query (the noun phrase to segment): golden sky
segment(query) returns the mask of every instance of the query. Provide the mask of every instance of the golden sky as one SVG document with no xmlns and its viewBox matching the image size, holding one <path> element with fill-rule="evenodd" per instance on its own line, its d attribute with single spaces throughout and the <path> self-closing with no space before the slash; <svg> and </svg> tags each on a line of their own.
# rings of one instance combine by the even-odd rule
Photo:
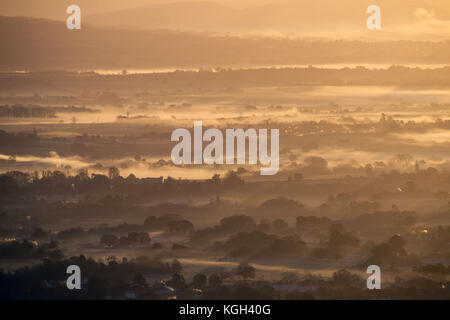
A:
<svg viewBox="0 0 450 320">
<path fill-rule="evenodd" d="M 314 0 L 206 0 L 202 1 L 174 0 L 61 0 L 2 0 L 0 6 L 0 14 L 10 16 L 23 16 L 64 20 L 67 16 L 65 9 L 68 5 L 77 4 L 81 6 L 83 17 L 88 23 L 100 26 L 135 27 L 150 29 L 170 29 L 221 32 L 297 34 L 303 36 L 334 36 L 346 38 L 371 36 L 375 39 L 406 38 L 421 38 L 421 40 L 450 38 L 450 0 Z M 368 34 L 365 29 L 366 14 L 364 9 L 373 4 L 380 5 L 382 12 L 382 32 Z M 141 6 L 148 6 L 142 10 Z"/>
</svg>

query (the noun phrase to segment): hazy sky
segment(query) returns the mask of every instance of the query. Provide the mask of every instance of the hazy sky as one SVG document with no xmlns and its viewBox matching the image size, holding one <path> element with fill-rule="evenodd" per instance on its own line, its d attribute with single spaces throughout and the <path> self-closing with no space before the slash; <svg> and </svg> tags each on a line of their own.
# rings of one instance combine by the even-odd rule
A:
<svg viewBox="0 0 450 320">
<path fill-rule="evenodd" d="M 87 10 L 89 14 L 114 10 L 118 10 L 154 4 L 162 4 L 182 2 L 200 2 L 202 1 L 182 0 L 129 0 L 125 1 L 121 0 L 41 0 L 37 1 L 33 0 L 2 0 L 0 6 L 0 13 L 3 15 L 20 15 L 40 17 L 54 17 L 60 11 L 69 5 L 74 4 L 80 5 Z M 213 2 L 239 9 L 272 3 L 282 2 L 286 0 L 211 0 L 207 2 Z"/>
<path fill-rule="evenodd" d="M 262 6 L 267 4 L 282 3 L 289 3 L 289 6 L 295 7 L 295 4 L 300 5 L 307 10 L 314 7 L 318 4 L 340 11 L 349 7 L 347 3 L 359 4 L 366 6 L 372 4 L 376 4 L 383 7 L 389 5 L 389 10 L 394 9 L 396 14 L 400 14 L 411 6 L 419 8 L 424 7 L 437 8 L 435 14 L 439 15 L 441 10 L 448 13 L 450 9 L 450 1 L 442 0 L 372 0 L 354 0 L 350 1 L 346 0 L 337 1 L 325 0 L 318 0 L 314 1 L 304 0 L 129 0 L 125 1 L 121 0 L 20 0 L 2 0 L 0 6 L 0 13 L 3 15 L 28 15 L 41 16 L 52 15 L 72 4 L 76 4 L 81 6 L 87 10 L 89 14 L 114 10 L 118 10 L 154 4 L 162 4 L 182 2 L 212 2 L 221 4 L 229 7 L 242 9 L 254 6 Z"/>
<path fill-rule="evenodd" d="M 450 39 L 450 1 L 440 0 L 317 0 L 215 0 L 204 1 L 170 0 L 70 0 L 1 0 L 0 15 L 14 16 L 18 15 L 31 17 L 64 20 L 67 16 L 65 10 L 69 4 L 81 5 L 84 22 L 100 26 L 133 27 L 152 29 L 170 29 L 220 32 L 285 33 L 299 34 L 307 36 L 326 36 L 332 31 L 343 37 L 364 37 L 366 15 L 365 10 L 369 5 L 376 4 L 382 8 L 382 32 L 378 33 L 378 38 L 399 38 L 418 37 L 423 40 L 436 39 Z"/>
</svg>

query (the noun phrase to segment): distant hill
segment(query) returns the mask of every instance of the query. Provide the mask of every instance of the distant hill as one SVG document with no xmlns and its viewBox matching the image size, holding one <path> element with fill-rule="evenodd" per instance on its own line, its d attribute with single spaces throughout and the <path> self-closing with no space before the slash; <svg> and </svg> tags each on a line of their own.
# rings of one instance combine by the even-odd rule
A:
<svg viewBox="0 0 450 320">
<path fill-rule="evenodd" d="M 194 2 L 182 2 L 158 4 L 123 10 L 115 12 L 101 13 L 87 17 L 85 22 L 91 25 L 108 26 L 131 26 L 149 29 L 201 30 L 209 30 L 214 31 L 219 30 L 224 31 L 224 28 L 233 26 L 239 11 L 213 2 L 203 1 L 198 1 Z"/>
<path fill-rule="evenodd" d="M 352 63 L 410 63 L 425 64 L 450 63 L 450 42 L 414 42 L 410 41 L 392 42 L 374 42 L 321 40 L 296 40 L 273 38 L 246 38 L 227 36 L 212 36 L 208 34 L 170 31 L 143 31 L 85 27 L 80 30 L 68 31 L 63 22 L 39 19 L 0 17 L 0 42 L 2 46 L 0 53 L 0 70 L 45 69 L 79 70 L 106 69 L 129 69 L 185 67 L 248 66 L 307 64 Z"/>
<path fill-rule="evenodd" d="M 331 35 L 344 37 L 353 36 L 370 35 L 366 27 L 366 8 L 375 2 L 371 0 L 320 0 L 310 1 L 288 0 L 262 5 L 258 5 L 240 10 L 233 9 L 212 2 L 202 1 L 180 2 L 157 4 L 128 9 L 95 14 L 87 17 L 86 21 L 91 24 L 99 26 L 132 26 L 149 29 L 163 28 L 168 29 L 224 32 L 291 33 L 303 35 L 315 34 L 317 36 Z M 382 8 L 382 23 L 385 36 L 390 35 L 386 32 L 401 31 L 408 34 L 408 27 L 412 33 L 414 28 L 428 24 L 432 27 L 442 28 L 442 24 L 450 21 L 450 2 L 444 2 L 440 0 L 377 0 L 376 4 Z M 420 9 L 427 10 L 420 16 L 416 11 Z M 450 29 L 450 23 L 446 28 Z"/>
<path fill-rule="evenodd" d="M 74 4 L 79 5 L 82 9 L 83 14 L 89 15 L 116 11 L 152 5 L 153 4 L 166 4 L 176 2 L 191 2 L 194 0 L 103 0 L 16 0 L 1 0 L 0 11 L 0 15 L 7 16 L 22 16 L 38 18 L 45 18 L 59 20 L 67 18 L 65 12 L 68 6 Z M 210 3 L 217 3 L 234 8 L 245 8 L 264 4 L 285 1 L 283 0 L 211 0 Z"/>
<path fill-rule="evenodd" d="M 39 18 L 44 18 L 58 20 L 63 20 L 67 18 L 66 9 L 69 5 L 76 4 L 80 6 L 83 14 L 89 15 L 101 12 L 120 10 L 151 4 L 160 3 L 168 3 L 170 0 L 95 0 L 11 0 L 1 0 L 0 11 L 0 15 L 7 16 L 21 16 Z"/>
</svg>

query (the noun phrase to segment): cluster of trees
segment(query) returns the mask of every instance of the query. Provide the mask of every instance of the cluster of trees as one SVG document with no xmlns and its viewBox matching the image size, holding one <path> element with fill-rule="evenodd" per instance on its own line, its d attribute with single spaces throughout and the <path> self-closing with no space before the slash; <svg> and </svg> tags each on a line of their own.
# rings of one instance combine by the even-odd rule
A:
<svg viewBox="0 0 450 320">
<path fill-rule="evenodd" d="M 64 172 L 59 170 L 53 171 L 45 171 L 32 173 L 16 171 L 10 171 L 0 175 L 0 197 L 43 195 L 64 195 L 71 196 L 83 194 L 96 195 L 102 194 L 144 196 L 150 195 L 154 198 L 167 196 L 176 192 L 183 194 L 217 194 L 217 192 L 229 190 L 240 186 L 244 186 L 244 182 L 235 172 L 231 172 L 222 179 L 216 176 L 211 179 L 203 181 L 187 180 L 178 180 L 168 177 L 167 179 L 159 178 L 138 178 L 131 173 L 126 179 L 119 175 L 117 168 L 113 167 L 108 169 L 108 175 L 98 174 L 93 174 L 89 175 L 87 169 L 79 170 L 78 174 L 74 175 L 68 175 Z"/>
<path fill-rule="evenodd" d="M 47 107 L 32 105 L 14 105 L 10 106 L 8 105 L 0 106 L 0 117 L 26 118 L 55 118 L 57 115 L 57 113 L 87 113 L 98 112 L 98 110 L 92 109 L 85 107 L 67 106 L 69 107 L 57 107 L 51 106 Z"/>
<path fill-rule="evenodd" d="M 31 132 L 7 132 L 3 130 L 0 130 L 0 145 L 4 145 L 12 143 L 18 144 L 26 142 L 35 142 L 37 138 L 37 132 L 38 131 L 34 130 Z M 9 162 L 13 163 L 15 161 L 14 157 L 9 158 Z"/>
<path fill-rule="evenodd" d="M 448 67 L 429 69 L 412 68 L 401 66 L 392 66 L 386 69 L 369 69 L 364 67 L 335 69 L 308 67 L 310 68 L 268 68 L 231 70 L 227 69 L 215 70 L 189 71 L 181 71 L 163 74 L 165 81 L 161 81 L 161 74 L 126 74 L 121 76 L 117 75 L 101 75 L 94 73 L 87 73 L 81 74 L 68 72 L 62 73 L 32 73 L 20 75 L 13 75 L 15 81 L 11 81 L 12 74 L 4 74 L 0 80 L 5 89 L 10 87 L 13 82 L 16 89 L 25 86 L 29 87 L 31 81 L 36 89 L 41 88 L 42 83 L 57 81 L 61 87 L 71 85 L 73 89 L 80 88 L 86 89 L 95 87 L 99 90 L 106 90 L 116 87 L 122 87 L 125 82 L 129 87 L 145 89 L 149 87 L 158 88 L 176 87 L 181 88 L 192 87 L 197 88 L 202 86 L 207 88 L 216 87 L 222 88 L 233 87 L 254 87 L 261 86 L 268 87 L 288 85 L 350 85 L 427 86 L 449 85 L 450 81 L 448 74 Z M 323 51 L 330 51 L 328 47 Z"/>
<path fill-rule="evenodd" d="M 215 252 L 225 253 L 227 259 L 245 259 L 251 261 L 262 261 L 284 259 L 297 259 L 305 254 L 307 249 L 305 242 L 301 240 L 298 236 L 279 236 L 265 233 L 261 231 L 254 231 L 252 232 L 240 232 L 232 235 L 228 240 L 223 243 L 216 243 L 212 250 Z"/>
<path fill-rule="evenodd" d="M 372 236 L 380 231 L 378 238 L 392 235 L 397 230 L 408 231 L 415 223 L 414 213 L 399 211 L 393 212 L 378 212 L 371 214 L 363 214 L 351 219 L 333 220 L 327 217 L 309 216 L 297 216 L 295 227 L 291 227 L 284 219 L 278 218 L 272 221 L 263 218 L 260 223 L 256 223 L 252 217 L 245 215 L 236 215 L 224 218 L 217 225 L 196 231 L 190 235 L 191 243 L 204 246 L 212 242 L 214 251 L 223 253 L 227 259 L 253 259 L 258 260 L 266 258 L 298 258 L 309 252 L 313 258 L 326 258 L 339 259 L 351 252 L 365 255 L 364 252 L 369 252 L 376 245 L 370 241 L 363 242 L 364 235 Z M 319 244 L 308 246 L 306 241 L 311 241 Z M 227 240 L 216 241 L 226 236 Z M 295 202 L 293 208 L 299 207 Z M 439 237 L 434 237 L 434 242 Z"/>
<path fill-rule="evenodd" d="M 257 229 L 257 225 L 253 218 L 249 216 L 239 214 L 223 218 L 220 220 L 219 224 L 214 226 L 195 231 L 191 236 L 191 242 L 201 244 L 206 244 L 214 240 L 219 237 L 228 236 L 234 233 L 241 232 L 239 231 L 246 232 L 252 231 Z"/>
<path fill-rule="evenodd" d="M 247 263 L 239 264 L 233 273 L 218 272 L 209 274 L 196 273 L 188 283 L 183 275 L 184 269 L 180 262 L 175 259 L 171 264 L 142 257 L 130 260 L 124 258 L 120 261 L 113 256 L 109 257 L 106 263 L 81 256 L 63 259 L 44 258 L 41 264 L 19 269 L 13 272 L 0 272 L 0 299 L 104 299 L 108 297 L 123 299 L 128 297 L 130 292 L 135 294 L 136 299 L 161 299 L 160 290 L 161 286 L 149 284 L 144 275 L 159 274 L 171 275 L 170 279 L 163 285 L 180 298 L 192 298 L 196 295 L 204 299 L 263 299 L 267 300 L 280 299 L 421 299 L 450 299 L 449 282 L 421 277 L 404 279 L 398 277 L 393 284 L 386 285 L 380 290 L 371 291 L 366 288 L 364 279 L 344 269 L 334 272 L 331 278 L 310 275 L 303 279 L 294 281 L 298 287 L 305 287 L 307 291 L 295 291 L 291 292 L 277 291 L 272 282 L 253 280 L 256 276 L 256 269 Z M 67 278 L 66 267 L 75 264 L 82 268 L 82 289 L 71 291 L 66 289 L 65 282 Z M 449 274 L 448 266 L 436 264 L 416 267 L 414 271 L 425 274 Z M 401 240 L 393 237 L 389 242 L 401 252 Z M 233 275 L 238 277 L 244 281 L 230 281 Z"/>
<path fill-rule="evenodd" d="M 56 112 L 51 108 L 42 107 L 36 106 L 30 106 L 16 105 L 10 106 L 4 105 L 6 106 L 0 106 L 0 117 L 26 118 L 56 118 Z"/>
<path fill-rule="evenodd" d="M 171 279 L 166 284 L 178 290 L 185 290 L 189 288 L 196 290 L 204 291 L 206 289 L 214 290 L 222 286 L 223 282 L 230 275 L 223 273 L 213 273 L 209 275 L 209 276 L 203 273 L 198 273 L 193 276 L 191 282 L 189 283 L 184 279 L 183 273 L 184 269 L 182 265 L 179 261 L 175 259 L 171 264 L 170 267 L 171 272 L 173 273 Z"/>
<path fill-rule="evenodd" d="M 194 231 L 194 225 L 189 221 L 185 219 L 180 215 L 176 214 L 166 214 L 159 216 L 150 216 L 144 220 L 144 227 L 148 230 L 167 230 L 171 232 L 177 233 L 188 234 Z"/>
<path fill-rule="evenodd" d="M 190 285 L 185 279 L 182 274 L 183 272 L 183 268 L 181 264 L 178 260 L 174 260 L 170 267 L 173 273 L 172 279 L 167 283 L 177 289 L 185 289 L 189 287 L 195 289 L 199 289 L 203 291 L 207 289 L 206 293 L 223 288 L 225 280 L 232 277 L 233 273 L 215 272 L 210 274 L 209 276 L 203 273 L 198 273 L 193 276 Z M 256 271 L 254 267 L 247 263 L 240 263 L 237 267 L 234 273 L 237 276 L 241 278 L 245 281 L 255 279 L 256 275 Z"/>
<path fill-rule="evenodd" d="M 0 271 L 0 299 L 103 299 L 107 297 L 123 299 L 125 292 L 132 289 L 135 281 L 140 279 L 139 274 L 171 274 L 170 266 L 162 262 L 148 259 L 144 257 L 137 258 L 129 261 L 125 258 L 120 262 L 114 257 L 110 257 L 107 263 L 99 261 L 81 255 L 62 260 L 44 259 L 41 264 L 19 269 L 13 272 L 6 273 Z M 82 290 L 67 290 L 65 282 L 67 278 L 66 269 L 70 265 L 78 265 L 82 271 Z"/>
<path fill-rule="evenodd" d="M 191 222 L 176 214 L 167 214 L 159 216 L 151 216 L 145 219 L 143 225 L 125 223 L 114 226 L 102 225 L 96 228 L 92 228 L 87 230 L 81 227 L 73 227 L 59 231 L 55 234 L 50 231 L 45 230 L 40 227 L 34 228 L 22 236 L 26 237 L 43 240 L 47 239 L 63 241 L 69 241 L 81 238 L 88 235 L 102 235 L 100 243 L 108 247 L 126 247 L 144 245 L 149 244 L 151 240 L 148 233 L 150 231 L 164 231 L 177 234 L 191 234 L 194 230 L 194 226 Z M 119 236 L 124 234 L 128 236 Z"/>
<path fill-rule="evenodd" d="M 39 245 L 36 241 L 18 240 L 14 240 L 0 243 L 0 259 L 41 259 L 45 258 L 56 259 L 60 259 L 64 257 L 63 251 L 59 248 L 58 243 L 53 241 L 49 243 L 44 245 Z"/>
<path fill-rule="evenodd" d="M 450 275 L 450 267 L 449 265 L 445 265 L 441 263 L 437 263 L 435 264 L 430 264 L 418 266 L 416 266 L 412 269 L 417 272 L 427 274 L 448 275 Z"/>
<path fill-rule="evenodd" d="M 407 258 L 408 254 L 405 248 L 405 241 L 402 237 L 398 235 L 393 235 L 388 242 L 379 244 L 371 249 L 371 254 L 367 261 L 368 266 L 372 264 L 378 265 L 381 267 L 388 267 L 394 269 L 399 266 L 402 259 Z"/>
<path fill-rule="evenodd" d="M 142 246 L 150 244 L 151 240 L 149 234 L 145 232 L 139 233 L 131 233 L 126 236 L 118 237 L 114 235 L 110 234 L 103 235 L 101 238 L 100 243 L 105 246 L 110 247 L 119 247 L 124 248 L 131 247 Z"/>
</svg>

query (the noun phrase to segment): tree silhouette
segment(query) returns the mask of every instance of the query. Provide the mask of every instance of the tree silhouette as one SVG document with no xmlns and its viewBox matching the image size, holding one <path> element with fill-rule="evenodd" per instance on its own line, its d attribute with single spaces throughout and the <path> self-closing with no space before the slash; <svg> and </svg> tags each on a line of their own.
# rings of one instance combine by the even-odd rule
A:
<svg viewBox="0 0 450 320">
<path fill-rule="evenodd" d="M 248 279 L 252 279 L 255 278 L 256 274 L 255 268 L 251 266 L 247 263 L 243 263 L 239 265 L 237 269 L 237 274 L 243 278 L 244 280 Z"/>
<path fill-rule="evenodd" d="M 144 276 L 139 272 L 137 273 L 136 273 L 133 279 L 132 283 L 137 287 L 147 287 L 147 282 Z"/>
<path fill-rule="evenodd" d="M 181 274 L 183 271 L 183 267 L 179 261 L 175 259 L 175 261 L 174 259 L 171 265 L 171 271 L 175 274 Z"/>
<path fill-rule="evenodd" d="M 207 282 L 207 278 L 205 274 L 201 273 L 197 274 L 193 277 L 192 285 L 195 289 L 199 289 L 204 290 L 206 286 Z"/>
<path fill-rule="evenodd" d="M 223 281 L 222 277 L 219 274 L 215 273 L 213 274 L 211 274 L 208 279 L 208 283 L 209 287 L 213 288 L 217 288 L 221 286 Z"/>
</svg>

